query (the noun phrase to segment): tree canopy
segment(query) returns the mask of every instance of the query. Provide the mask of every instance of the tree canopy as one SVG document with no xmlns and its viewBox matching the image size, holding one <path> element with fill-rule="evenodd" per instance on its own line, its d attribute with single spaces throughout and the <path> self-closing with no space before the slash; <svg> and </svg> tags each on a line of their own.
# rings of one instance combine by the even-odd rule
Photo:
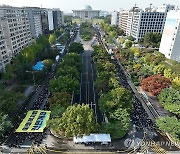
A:
<svg viewBox="0 0 180 154">
<path fill-rule="evenodd" d="M 180 134 L 179 136 L 180 132 L 180 128 L 179 130 L 180 126 L 180 120 L 175 117 L 176 116 L 171 117 L 165 116 L 167 117 L 162 117 L 156 120 L 156 123 L 160 130 L 166 132 L 170 134 L 179 142 L 180 140 Z"/>
<path fill-rule="evenodd" d="M 148 48 L 148 46 L 159 47 L 161 39 L 161 35 L 162 36 L 160 33 L 154 32 L 155 33 L 151 32 L 150 32 L 146 33 L 146 35 L 144 37 L 144 43 Z"/>
<path fill-rule="evenodd" d="M 61 92 L 63 93 L 57 92 L 53 94 L 53 97 L 49 98 L 48 101 L 50 104 L 50 108 L 56 106 L 60 105 L 61 106 L 65 108 L 67 108 L 70 104 L 71 99 L 71 95 L 66 92 Z"/>
<path fill-rule="evenodd" d="M 93 112 L 93 110 L 89 108 L 89 105 L 83 105 L 85 104 L 79 105 L 76 104 L 72 106 L 69 106 L 60 119 L 58 118 L 53 119 L 50 123 L 50 126 L 54 128 L 56 132 L 60 133 L 67 137 L 80 136 L 85 135 L 83 134 L 88 135 L 96 130 L 97 124 L 96 124 Z"/>
<path fill-rule="evenodd" d="M 151 95 L 156 96 L 159 94 L 160 94 L 161 90 L 164 88 L 169 88 L 171 85 L 171 83 L 169 79 L 164 77 L 160 75 L 154 75 L 149 77 L 148 77 L 142 80 L 141 85 L 142 89 L 145 91 L 149 92 Z"/>
<path fill-rule="evenodd" d="M 180 116 L 180 93 L 179 91 L 172 88 L 165 88 L 165 90 L 164 88 L 158 96 L 158 98 L 160 102 L 166 110 L 167 110 L 177 115 L 178 116 Z"/>
<path fill-rule="evenodd" d="M 68 48 L 69 52 L 74 52 L 78 54 L 82 53 L 84 50 L 83 45 L 81 43 L 73 42 L 73 44 L 72 42 Z"/>
<path fill-rule="evenodd" d="M 4 134 L 5 133 L 9 131 L 12 126 L 12 124 L 10 120 L 8 119 L 8 115 L 4 115 L 0 114 L 0 138 L 2 138 Z"/>
</svg>

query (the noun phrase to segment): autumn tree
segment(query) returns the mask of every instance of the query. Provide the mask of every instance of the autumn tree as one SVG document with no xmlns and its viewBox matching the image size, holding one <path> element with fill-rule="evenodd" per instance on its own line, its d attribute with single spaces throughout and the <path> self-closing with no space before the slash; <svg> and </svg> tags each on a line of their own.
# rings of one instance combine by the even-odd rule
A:
<svg viewBox="0 0 180 154">
<path fill-rule="evenodd" d="M 161 64 L 154 66 L 153 70 L 154 74 L 162 74 L 163 75 L 165 68 L 165 66 Z"/>
<path fill-rule="evenodd" d="M 179 76 L 175 76 L 177 77 L 173 78 L 172 83 L 172 87 L 178 90 L 180 90 L 180 77 Z"/>
<path fill-rule="evenodd" d="M 164 77 L 160 75 L 154 75 L 149 77 L 148 77 L 142 80 L 141 85 L 142 89 L 145 91 L 149 92 L 151 95 L 156 96 L 159 94 L 160 94 L 161 90 L 164 88 L 169 88 L 171 85 L 171 83 L 169 79 Z"/>
</svg>

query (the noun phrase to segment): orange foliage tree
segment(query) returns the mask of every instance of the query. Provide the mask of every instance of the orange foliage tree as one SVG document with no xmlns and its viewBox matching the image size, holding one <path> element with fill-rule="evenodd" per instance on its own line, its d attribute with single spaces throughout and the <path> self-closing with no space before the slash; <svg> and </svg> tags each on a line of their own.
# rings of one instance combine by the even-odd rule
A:
<svg viewBox="0 0 180 154">
<path fill-rule="evenodd" d="M 149 92 L 151 95 L 155 96 L 159 95 L 162 89 L 171 87 L 171 83 L 169 79 L 159 74 L 157 75 L 153 75 L 149 77 L 142 80 L 141 84 L 141 88 L 145 91 Z"/>
</svg>

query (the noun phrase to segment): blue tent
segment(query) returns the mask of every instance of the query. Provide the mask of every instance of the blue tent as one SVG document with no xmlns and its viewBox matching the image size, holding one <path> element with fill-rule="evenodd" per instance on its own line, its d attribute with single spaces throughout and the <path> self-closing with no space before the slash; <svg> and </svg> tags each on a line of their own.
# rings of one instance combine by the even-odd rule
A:
<svg viewBox="0 0 180 154">
<path fill-rule="evenodd" d="M 35 70 L 42 71 L 44 67 L 44 65 L 42 61 L 38 61 L 40 62 L 37 62 L 35 66 L 33 66 L 33 70 Z"/>
</svg>

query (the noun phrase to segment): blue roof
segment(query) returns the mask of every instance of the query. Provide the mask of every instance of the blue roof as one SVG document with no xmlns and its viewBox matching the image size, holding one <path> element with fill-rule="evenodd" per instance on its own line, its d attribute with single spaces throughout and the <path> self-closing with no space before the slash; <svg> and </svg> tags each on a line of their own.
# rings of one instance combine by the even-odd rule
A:
<svg viewBox="0 0 180 154">
<path fill-rule="evenodd" d="M 35 66 L 33 66 L 33 70 L 35 70 L 42 71 L 44 67 L 44 65 L 42 61 L 38 61 L 40 62 L 37 62 Z"/>
</svg>

